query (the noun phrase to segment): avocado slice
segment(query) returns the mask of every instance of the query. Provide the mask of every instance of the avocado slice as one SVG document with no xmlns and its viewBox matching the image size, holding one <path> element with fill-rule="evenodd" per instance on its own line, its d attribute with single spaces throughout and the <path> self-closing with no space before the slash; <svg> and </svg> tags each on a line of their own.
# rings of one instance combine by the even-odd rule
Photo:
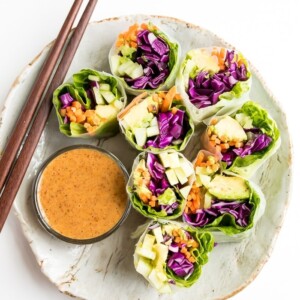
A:
<svg viewBox="0 0 300 300">
<path fill-rule="evenodd" d="M 218 199 L 227 200 L 242 200 L 249 199 L 250 197 L 250 190 L 245 180 L 239 177 L 229 177 L 220 175 L 216 175 L 212 181 L 210 183 L 208 189 L 209 193 L 218 198 Z"/>
<path fill-rule="evenodd" d="M 225 137 L 230 141 L 245 141 L 247 140 L 247 136 L 243 128 L 236 120 L 229 116 L 226 116 L 220 120 L 217 124 L 213 126 L 213 132 L 214 132 L 220 137 Z"/>
</svg>

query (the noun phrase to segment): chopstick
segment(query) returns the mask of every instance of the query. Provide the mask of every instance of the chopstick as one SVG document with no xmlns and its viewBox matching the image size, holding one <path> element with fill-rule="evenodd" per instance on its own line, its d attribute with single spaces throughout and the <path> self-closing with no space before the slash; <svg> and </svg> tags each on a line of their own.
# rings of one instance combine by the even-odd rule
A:
<svg viewBox="0 0 300 300">
<path fill-rule="evenodd" d="M 12 170 L 11 170 L 0 197 L 0 233 L 6 220 L 15 197 L 17 193 L 32 157 L 46 123 L 52 107 L 52 96 L 53 92 L 63 81 L 65 77 L 81 40 L 97 2 L 97 0 L 90 0 L 75 30 L 71 37 L 60 62 L 45 95 L 38 111 L 19 155 Z"/>
<path fill-rule="evenodd" d="M 19 117 L 7 143 L 2 157 L 0 161 L 0 191 L 3 189 L 5 182 L 21 145 L 24 137 L 29 127 L 39 102 L 53 72 L 54 67 L 57 63 L 58 59 L 68 37 L 76 17 L 82 4 L 83 0 L 75 0 L 51 50 L 36 79 L 30 91 L 22 111 Z"/>
</svg>

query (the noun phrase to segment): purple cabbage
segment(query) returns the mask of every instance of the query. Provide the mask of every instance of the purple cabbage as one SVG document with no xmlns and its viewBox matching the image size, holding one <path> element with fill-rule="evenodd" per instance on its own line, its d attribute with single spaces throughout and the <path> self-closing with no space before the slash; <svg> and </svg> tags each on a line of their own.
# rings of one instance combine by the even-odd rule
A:
<svg viewBox="0 0 300 300">
<path fill-rule="evenodd" d="M 243 147 L 235 149 L 233 149 L 233 152 L 237 154 L 237 155 L 241 157 L 245 157 L 246 155 L 250 155 L 255 152 L 262 150 L 269 146 L 269 145 L 272 141 L 272 138 L 265 134 L 257 134 L 253 140 L 249 140 Z"/>
<path fill-rule="evenodd" d="M 147 168 L 149 172 L 151 177 L 150 182 L 148 187 L 151 192 L 155 195 L 157 196 L 163 193 L 170 185 L 166 177 L 164 168 L 159 162 L 157 158 L 154 154 L 150 153 L 147 153 L 147 161 L 146 159 Z"/>
<path fill-rule="evenodd" d="M 178 244 L 172 242 L 169 246 L 169 251 L 174 253 L 178 253 L 179 252 L 179 248 Z"/>
<path fill-rule="evenodd" d="M 214 200 L 210 208 L 206 209 L 201 209 L 197 210 L 195 214 L 190 214 L 184 213 L 183 216 L 185 221 L 189 224 L 193 226 L 202 227 L 213 222 L 217 218 L 225 214 L 230 214 L 235 218 L 236 224 L 242 227 L 246 227 L 248 225 L 249 219 L 251 212 L 252 207 L 249 203 L 237 201 L 230 201 Z"/>
<path fill-rule="evenodd" d="M 260 129 L 256 128 L 255 128 L 244 130 L 247 132 L 248 140 L 244 145 L 243 147 L 237 148 L 230 148 L 227 152 L 222 154 L 222 161 L 226 162 L 227 166 L 231 166 L 233 162 L 236 157 L 242 157 L 242 158 L 248 155 L 250 155 L 256 152 L 263 150 L 269 146 L 272 141 L 271 137 L 263 133 Z"/>
<path fill-rule="evenodd" d="M 161 205 L 162 210 L 163 210 L 169 215 L 173 214 L 174 211 L 178 208 L 179 204 L 176 202 L 173 203 L 169 205 Z"/>
<path fill-rule="evenodd" d="M 60 95 L 59 98 L 61 102 L 61 107 L 64 108 L 65 108 L 71 105 L 71 104 L 74 100 L 68 91 L 67 93 Z"/>
<path fill-rule="evenodd" d="M 148 230 L 152 230 L 158 227 L 160 227 L 160 224 L 159 223 L 155 223 L 151 225 L 148 227 Z"/>
<path fill-rule="evenodd" d="M 94 80 L 90 81 L 90 85 L 92 88 L 95 87 L 98 89 L 99 89 L 99 85 L 97 81 L 92 81 Z"/>
<path fill-rule="evenodd" d="M 234 61 L 234 50 L 230 51 L 227 50 L 225 61 L 226 69 L 212 75 L 211 75 L 206 71 L 200 71 L 194 79 L 189 78 L 188 93 L 191 103 L 199 109 L 202 108 L 213 105 L 217 103 L 220 95 L 231 90 L 237 82 L 247 80 L 247 70 L 245 64 L 238 65 L 236 61 Z"/>
<path fill-rule="evenodd" d="M 184 125 L 184 121 L 185 111 L 178 109 L 176 113 L 173 115 L 170 111 L 163 113 L 162 112 L 158 113 L 158 117 L 159 135 L 153 139 L 149 139 L 145 145 L 144 148 L 152 147 L 156 148 L 163 149 L 172 144 L 173 142 L 175 145 L 177 140 L 182 140 L 185 134 Z"/>
<path fill-rule="evenodd" d="M 194 265 L 186 258 L 184 254 L 177 252 L 179 253 L 176 253 L 172 254 L 168 260 L 167 264 L 168 268 L 172 270 L 177 276 L 182 277 L 190 276 L 193 273 L 194 269 Z"/>
<path fill-rule="evenodd" d="M 169 59 L 169 51 L 170 53 L 169 45 L 161 38 L 155 35 L 148 30 L 143 30 L 138 33 L 137 38 L 137 50 L 135 59 L 133 61 L 138 63 L 142 66 L 144 71 L 144 75 L 135 79 L 132 79 L 128 77 L 124 78 L 126 82 L 131 88 L 138 89 L 155 89 L 164 82 L 170 73 L 170 69 L 168 65 Z"/>
<path fill-rule="evenodd" d="M 156 196 L 163 194 L 166 189 L 170 187 L 170 184 L 165 174 L 165 169 L 159 162 L 157 158 L 154 154 L 150 153 L 147 153 L 146 165 L 151 177 L 148 187 L 152 194 Z M 179 202 L 175 202 L 169 205 L 160 205 L 160 209 L 163 210 L 169 215 L 173 214 L 175 210 L 179 207 Z"/>
<path fill-rule="evenodd" d="M 164 234 L 163 237 L 163 242 L 164 244 L 170 240 L 171 238 L 171 236 L 167 234 Z"/>
</svg>

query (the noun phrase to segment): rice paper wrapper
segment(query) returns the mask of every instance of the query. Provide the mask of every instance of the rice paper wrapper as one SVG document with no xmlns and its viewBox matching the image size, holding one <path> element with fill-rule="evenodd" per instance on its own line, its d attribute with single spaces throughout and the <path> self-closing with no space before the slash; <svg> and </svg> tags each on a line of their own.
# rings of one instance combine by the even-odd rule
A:
<svg viewBox="0 0 300 300">
<path fill-rule="evenodd" d="M 270 157 L 276 153 L 281 144 L 280 132 L 275 121 L 266 110 L 256 103 L 252 101 L 248 101 L 233 114 L 229 115 L 236 120 L 241 125 L 245 132 L 258 129 L 261 131 L 260 134 L 264 134 L 268 139 L 271 138 L 271 142 L 266 147 L 261 150 L 255 151 L 250 154 L 244 152 L 243 156 L 239 156 L 239 155 L 232 159 L 231 165 L 225 162 L 226 156 L 214 145 L 211 142 L 209 134 L 209 125 L 206 130 L 201 137 L 201 143 L 203 148 L 220 157 L 222 164 L 222 169 L 224 173 L 233 175 L 236 174 L 246 178 L 251 178 L 262 164 L 264 164 Z M 208 125 L 214 118 L 214 123 L 218 124 L 223 119 L 228 117 L 226 116 L 222 116 L 218 117 L 214 117 L 208 120 Z M 251 144 L 251 139 L 248 138 L 247 142 L 244 144 L 243 149 L 246 149 L 247 143 Z"/>
<path fill-rule="evenodd" d="M 210 206 L 205 208 L 199 209 L 194 213 L 188 213 L 185 211 L 183 215 L 183 221 L 190 225 L 213 234 L 216 243 L 239 242 L 251 235 L 255 226 L 265 211 L 266 201 L 263 193 L 258 185 L 239 176 L 220 175 L 220 171 L 211 175 L 210 181 L 199 187 L 200 190 L 205 200 L 208 198 L 211 202 Z M 250 191 L 248 199 L 242 199 L 235 198 L 237 190 L 235 188 L 235 182 L 222 182 L 219 180 L 220 185 L 216 187 L 216 183 L 212 180 L 216 177 L 214 176 L 230 178 L 242 180 Z M 231 192 L 233 196 L 223 200 L 222 195 L 216 196 L 216 191 L 223 194 L 226 189 L 226 193 Z"/>
<path fill-rule="evenodd" d="M 182 100 L 173 100 L 171 106 L 166 112 L 170 114 L 173 107 L 184 113 L 184 117 L 181 126 L 180 126 L 178 120 L 173 126 L 169 120 L 165 119 L 162 125 L 158 120 L 158 134 L 154 136 L 146 137 L 146 144 L 143 146 L 138 145 L 134 131 L 138 127 L 143 129 L 144 124 L 149 124 L 146 126 L 151 127 L 151 119 L 148 117 L 159 119 L 160 112 L 158 111 L 148 112 L 144 118 L 143 115 L 138 107 L 143 107 L 146 102 L 153 98 L 157 94 L 144 92 L 132 100 L 130 104 L 125 107 L 118 115 L 118 119 L 120 128 L 126 139 L 130 144 L 133 147 L 139 151 L 145 151 L 155 153 L 159 153 L 166 150 L 170 150 L 183 151 L 186 147 L 193 135 L 195 126 L 186 108 L 183 104 Z M 182 133 L 178 138 L 173 137 L 171 142 L 164 144 L 164 140 L 171 135 L 167 133 L 168 137 L 166 137 L 166 130 L 170 131 L 176 129 L 175 126 L 182 127 Z M 127 119 L 129 119 L 131 123 L 136 119 L 136 124 L 139 123 L 140 125 L 136 127 L 136 126 L 125 125 Z M 151 144 L 151 141 L 158 140 L 159 138 L 161 142 L 157 142 L 157 145 Z M 173 115 L 173 120 L 177 117 Z M 132 115 L 133 111 L 136 113 Z M 162 133 L 162 126 L 164 131 Z"/>
<path fill-rule="evenodd" d="M 148 31 L 153 34 L 149 41 L 140 43 L 136 40 L 137 48 L 135 50 L 128 46 L 122 54 L 122 46 L 117 46 L 117 40 L 113 45 L 110 50 L 108 58 L 111 72 L 116 76 L 118 76 L 128 94 L 134 95 L 138 95 L 143 92 L 152 92 L 164 90 L 167 90 L 174 85 L 180 62 L 181 52 L 180 44 L 176 40 L 165 33 L 152 23 L 147 23 Z M 142 71 L 139 77 L 135 77 L 134 80 L 138 80 L 143 83 L 141 85 L 147 84 L 146 87 L 140 88 L 134 88 L 123 79 L 129 75 L 125 73 L 120 74 L 118 70 L 119 66 L 123 63 L 117 60 L 115 56 L 120 56 L 121 52 L 123 57 L 128 57 L 129 60 L 142 66 Z M 169 48 L 168 60 L 164 65 L 164 57 L 160 54 L 160 50 L 156 51 L 152 48 L 152 39 L 157 38 L 164 42 Z M 135 56 L 136 50 L 139 49 L 141 60 L 138 62 Z M 169 68 L 169 73 L 166 78 L 162 73 L 167 68 Z M 155 87 L 150 87 L 147 83 L 151 81 L 153 82 Z M 156 71 L 155 72 L 149 71 L 148 67 Z M 165 79 L 161 82 L 161 77 Z M 146 58 L 148 54 L 150 58 Z M 139 27 L 141 25 L 135 24 Z M 139 30 L 143 30 L 140 27 Z M 146 51 L 143 49 L 147 48 Z M 149 75 L 145 74 L 152 73 Z"/>
<path fill-rule="evenodd" d="M 134 256 L 134 266 L 138 273 L 142 274 L 147 281 L 151 284 L 151 286 L 157 289 L 159 293 L 171 293 L 179 287 L 189 287 L 198 281 L 201 275 L 203 266 L 208 262 L 209 254 L 213 249 L 214 245 L 214 238 L 209 232 L 202 232 L 181 222 L 162 220 L 157 220 L 146 223 L 137 229 L 133 236 L 139 239 L 135 247 Z M 182 230 L 187 232 L 186 237 L 187 241 L 192 239 L 197 243 L 196 247 L 187 247 L 194 258 L 193 266 L 191 272 L 188 276 L 179 276 L 172 270 L 177 270 L 176 262 L 172 265 L 170 260 L 174 258 L 174 251 L 177 251 L 174 233 L 178 232 L 182 234 Z M 154 258 L 152 259 L 143 256 L 143 250 L 141 251 L 145 246 L 154 254 Z M 149 240 L 152 240 L 153 244 L 149 246 Z M 175 257 L 179 254 L 176 252 Z M 188 242 L 187 245 L 192 244 Z"/>
<path fill-rule="evenodd" d="M 118 78 L 108 73 L 98 71 L 91 69 L 82 69 L 82 70 L 74 74 L 68 82 L 61 85 L 54 91 L 52 100 L 56 113 L 59 125 L 60 132 L 69 137 L 76 138 L 91 138 L 95 137 L 100 138 L 112 136 L 116 134 L 119 130 L 117 115 L 127 104 L 127 96 L 124 88 Z M 98 104 L 96 103 L 94 93 L 93 95 L 92 80 L 88 79 L 89 75 L 99 79 L 98 85 L 103 84 L 110 87 L 110 91 L 115 98 L 110 104 L 100 95 L 102 101 L 101 108 L 97 109 Z M 61 96 L 69 93 L 73 100 L 79 102 L 81 106 L 81 115 L 86 115 L 87 111 L 91 112 L 89 116 L 86 117 L 84 121 L 80 121 L 76 116 L 77 110 L 73 115 L 73 121 L 67 116 L 62 116 L 61 111 L 62 108 L 72 107 L 72 101 L 64 106 L 61 100 Z"/>
<path fill-rule="evenodd" d="M 159 158 L 159 154 L 155 154 L 143 152 L 136 157 L 133 163 L 132 170 L 126 188 L 129 198 L 134 209 L 144 216 L 148 218 L 156 220 L 159 219 L 169 219 L 167 220 L 175 219 L 181 216 L 186 205 L 187 193 L 183 193 L 185 188 L 189 190 L 195 179 L 194 171 L 188 178 L 188 181 L 183 184 L 178 183 L 174 185 L 170 183 L 166 173 L 170 168 L 164 168 L 160 170 L 154 166 L 152 158 L 162 166 L 161 160 Z M 145 194 L 149 198 L 156 193 L 160 190 L 161 195 L 168 189 L 172 190 L 171 194 L 173 198 L 172 202 L 167 203 L 154 207 L 150 206 L 150 201 L 142 201 L 141 197 Z M 193 169 L 192 164 L 182 154 L 172 150 L 162 152 L 162 155 L 171 154 L 173 153 L 178 155 L 179 159 L 182 159 L 189 169 Z M 137 184 L 138 181 L 141 182 L 150 175 L 150 180 L 155 182 L 154 186 L 150 188 L 149 177 L 146 185 Z M 155 181 L 153 174 L 159 172 L 163 175 L 161 179 Z M 164 182 L 167 182 L 168 188 L 164 187 Z M 148 157 L 151 156 L 152 162 L 149 162 Z M 146 167 L 146 174 L 142 174 L 145 169 Z M 143 169 L 137 173 L 137 169 Z M 149 169 L 155 170 L 154 172 L 149 171 Z M 157 198 L 160 195 L 156 194 Z"/>
<path fill-rule="evenodd" d="M 195 124 L 199 124 L 214 115 L 221 116 L 226 114 L 230 114 L 243 104 L 243 103 L 249 99 L 249 95 L 252 82 L 252 77 L 248 62 L 241 53 L 236 51 L 234 52 L 238 58 L 238 65 L 242 63 L 245 67 L 244 71 L 244 77 L 243 81 L 236 79 L 232 79 L 232 76 L 226 78 L 226 82 L 232 82 L 228 85 L 228 89 L 224 90 L 224 79 L 221 84 L 221 80 L 212 80 L 210 84 L 203 83 L 195 90 L 198 90 L 199 99 L 204 99 L 207 95 L 211 104 L 202 104 L 205 106 L 198 108 L 190 101 L 198 101 L 192 99 L 188 92 L 190 80 L 195 78 L 200 72 L 208 72 L 210 78 L 218 74 L 219 72 L 224 73 L 224 70 L 219 70 L 220 60 L 222 61 L 222 57 L 213 56 L 214 50 L 221 54 L 221 51 L 232 51 L 232 50 L 219 47 L 209 47 L 207 48 L 201 48 L 190 50 L 185 56 L 180 66 L 176 81 L 176 85 L 178 92 L 182 95 L 184 103 L 186 106 Z"/>
</svg>

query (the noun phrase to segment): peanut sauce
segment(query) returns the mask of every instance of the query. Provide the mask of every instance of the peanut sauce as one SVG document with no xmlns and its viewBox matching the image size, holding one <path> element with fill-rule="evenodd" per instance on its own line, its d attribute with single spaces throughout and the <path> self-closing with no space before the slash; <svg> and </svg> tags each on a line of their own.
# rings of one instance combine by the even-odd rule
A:
<svg viewBox="0 0 300 300">
<path fill-rule="evenodd" d="M 38 195 L 39 205 L 48 224 L 57 232 L 64 236 L 74 239 L 89 239 L 94 238 L 107 232 L 117 224 L 124 214 L 127 204 L 126 186 L 124 173 L 115 160 L 104 153 L 93 149 L 79 149 L 81 148 L 67 151 L 59 155 L 48 164 L 43 171 L 38 188 Z"/>
</svg>

